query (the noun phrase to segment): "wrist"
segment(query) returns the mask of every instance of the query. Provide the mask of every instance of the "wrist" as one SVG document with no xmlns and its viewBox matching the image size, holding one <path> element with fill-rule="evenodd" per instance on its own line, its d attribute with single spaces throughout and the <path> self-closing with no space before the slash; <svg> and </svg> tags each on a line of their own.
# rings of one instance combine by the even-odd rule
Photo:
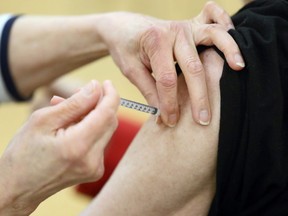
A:
<svg viewBox="0 0 288 216">
<path fill-rule="evenodd" d="M 0 168 L 1 172 L 0 185 L 0 215 L 15 216 L 23 216 L 30 215 L 37 207 L 40 203 L 35 203 L 31 202 L 28 198 L 25 198 L 25 193 L 26 193 L 23 189 L 24 187 L 20 184 L 22 183 L 18 182 L 19 178 L 15 176 L 13 171 L 9 170 L 9 165 L 4 161 L 2 156 L 0 160 Z"/>
<path fill-rule="evenodd" d="M 109 52 L 111 48 L 115 49 L 118 45 L 119 46 L 122 41 L 120 40 L 123 38 L 131 37 L 126 26 L 129 26 L 131 22 L 132 17 L 131 16 L 132 13 L 126 12 L 112 12 L 108 13 L 105 13 L 97 15 L 93 18 L 95 18 L 95 34 L 96 34 L 100 37 L 101 41 L 105 44 Z"/>
</svg>

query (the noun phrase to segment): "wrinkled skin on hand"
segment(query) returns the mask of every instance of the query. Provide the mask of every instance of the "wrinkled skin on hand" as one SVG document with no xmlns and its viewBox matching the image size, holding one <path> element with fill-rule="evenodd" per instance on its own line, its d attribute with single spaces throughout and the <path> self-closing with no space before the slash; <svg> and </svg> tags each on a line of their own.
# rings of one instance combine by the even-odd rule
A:
<svg viewBox="0 0 288 216">
<path fill-rule="evenodd" d="M 191 102 L 193 119 L 198 123 L 205 125 L 209 124 L 211 116 L 210 108 L 204 69 L 197 52 L 196 45 L 216 45 L 224 54 L 230 66 L 236 70 L 240 70 L 244 67 L 244 63 L 237 45 L 230 35 L 226 31 L 234 27 L 228 14 L 214 2 L 208 2 L 200 14 L 191 20 L 177 21 L 162 20 L 138 14 L 124 13 L 112 13 L 107 15 L 102 27 L 103 40 L 108 44 L 110 53 L 114 60 L 121 70 L 130 81 L 137 86 L 148 102 L 150 104 L 160 108 L 163 122 L 167 125 L 173 127 L 179 119 L 179 107 L 177 97 L 177 77 L 175 69 L 175 62 L 178 62 L 183 72 L 189 91 L 189 97 Z M 107 31 L 108 27 L 112 31 Z"/>
<path fill-rule="evenodd" d="M 55 105 L 35 111 L 9 144 L 0 161 L 1 174 L 0 187 L 1 195 L 5 185 L 9 189 L 6 200 L 13 199 L 12 208 L 0 209 L 1 215 L 26 215 L 35 209 L 39 204 L 42 201 L 53 194 L 69 186 L 79 183 L 97 180 L 102 176 L 104 171 L 103 162 L 103 152 L 105 147 L 117 126 L 117 119 L 116 115 L 119 102 L 119 97 L 110 82 L 104 82 L 103 87 L 94 80 L 79 91 L 66 100 L 59 97 L 54 97 L 50 102 Z M 0 208 L 3 203 L 0 199 Z"/>
</svg>

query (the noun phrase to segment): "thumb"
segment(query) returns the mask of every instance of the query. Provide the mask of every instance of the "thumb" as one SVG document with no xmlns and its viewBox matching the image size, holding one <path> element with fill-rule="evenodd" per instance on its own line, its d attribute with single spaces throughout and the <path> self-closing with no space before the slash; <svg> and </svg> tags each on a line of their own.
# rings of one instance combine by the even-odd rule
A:
<svg viewBox="0 0 288 216">
<path fill-rule="evenodd" d="M 82 88 L 76 93 L 69 98 L 49 108 L 50 110 L 49 114 L 51 123 L 58 128 L 64 127 L 71 124 L 78 122 L 81 118 L 89 113 L 93 109 L 94 109 L 97 103 L 102 96 L 102 90 L 100 85 L 97 81 L 93 80 Z"/>
</svg>

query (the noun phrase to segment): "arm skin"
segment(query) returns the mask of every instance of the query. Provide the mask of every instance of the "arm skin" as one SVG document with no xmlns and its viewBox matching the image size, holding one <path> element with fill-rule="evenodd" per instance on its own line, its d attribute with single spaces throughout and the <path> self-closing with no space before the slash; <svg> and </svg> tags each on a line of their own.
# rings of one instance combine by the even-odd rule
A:
<svg viewBox="0 0 288 216">
<path fill-rule="evenodd" d="M 102 40 L 93 27 L 93 23 L 97 22 L 98 16 L 66 17 L 58 17 L 24 16 L 18 19 L 13 26 L 10 38 L 9 52 L 10 68 L 19 90 L 22 94 L 28 96 L 38 87 L 49 83 L 53 80 L 70 71 L 93 61 L 104 56 L 108 55 L 108 51 L 107 47 Z"/>
<path fill-rule="evenodd" d="M 125 13 L 113 13 L 109 14 L 74 17 L 50 17 L 24 16 L 16 20 L 12 28 L 9 46 L 9 63 L 17 86 L 21 94 L 28 95 L 37 87 L 46 84 L 65 73 L 110 53 L 115 61 L 130 80 L 138 76 L 139 80 L 150 80 L 150 84 L 154 84 L 154 88 L 149 88 L 149 81 L 145 83 L 150 92 L 141 89 L 148 99 L 151 95 L 158 96 L 155 89 L 162 85 L 162 90 L 169 89 L 173 92 L 165 83 L 165 79 L 176 73 L 173 63 L 173 71 L 166 67 L 173 62 L 173 53 L 175 53 L 180 65 L 184 63 L 183 72 L 186 80 L 190 81 L 189 75 L 195 78 L 196 83 L 204 77 L 202 67 L 193 74 L 189 69 L 194 68 L 194 64 L 199 66 L 198 55 L 192 47 L 199 43 L 210 45 L 221 36 L 226 36 L 225 44 L 219 43 L 222 49 L 230 47 L 226 53 L 229 62 L 239 69 L 233 60 L 234 54 L 240 53 L 235 43 L 223 27 L 215 24 L 207 25 L 202 23 L 217 23 L 219 13 L 227 17 L 223 10 L 211 14 L 217 19 L 209 18 L 209 11 L 216 7 L 211 3 L 207 10 L 203 11 L 197 19 L 187 21 L 165 21 L 137 14 Z M 0 159 L 0 168 L 2 175 L 0 179 L 0 214 L 9 216 L 28 215 L 45 199 L 60 190 L 71 185 L 98 179 L 103 174 L 102 153 L 117 124 L 116 111 L 119 104 L 119 97 L 110 83 L 104 84 L 103 88 L 94 81 L 68 99 L 55 98 L 51 101 L 54 106 L 41 109 L 33 113 L 27 122 L 17 133 Z M 154 151 L 154 143 L 150 142 L 158 133 L 167 134 L 167 138 L 163 137 L 155 150 L 160 152 L 164 157 L 158 165 L 158 169 L 167 168 L 161 178 L 169 180 L 169 174 L 177 171 L 176 167 L 167 167 L 166 160 L 172 161 L 170 156 L 177 157 L 186 152 L 178 151 L 174 152 L 176 145 L 171 142 L 170 136 L 177 138 L 180 134 L 181 125 L 193 122 L 196 131 L 203 135 L 211 131 L 211 127 L 203 128 L 197 125 L 198 121 L 192 122 L 188 101 L 185 106 L 181 100 L 181 112 L 188 113 L 186 118 L 182 117 L 179 125 L 174 129 L 168 128 L 163 125 L 157 126 L 151 135 L 147 136 L 143 151 L 152 164 L 157 157 L 148 151 Z M 134 173 L 135 169 L 145 160 L 131 163 L 127 171 Z M 123 69 L 123 62 L 133 62 L 133 69 L 130 73 Z M 164 65 L 164 69 L 158 68 L 155 72 L 155 81 L 148 68 Z M 178 87 L 181 94 L 185 83 L 183 77 L 178 81 L 182 84 Z M 135 172 L 135 179 L 139 183 L 145 181 L 138 178 L 142 175 Z M 150 134 L 149 130 L 144 128 L 140 135 Z M 134 155 L 132 147 L 127 155 L 127 159 Z M 177 163 L 181 167 L 188 164 L 188 159 L 183 165 L 180 159 Z M 183 142 L 184 150 L 192 144 Z M 218 116 L 215 110 L 215 120 L 211 122 L 213 127 Z M 158 188 L 160 181 L 155 181 L 154 188 Z M 200 82 L 200 87 L 206 89 L 206 79 L 203 87 Z M 141 69 L 131 75 L 135 68 Z M 145 126 L 149 127 L 155 124 L 151 122 Z M 135 142 L 141 143 L 143 139 L 139 138 Z M 176 187 L 181 187 L 182 183 L 187 179 L 183 177 L 183 182 Z M 226 24 L 222 22 L 224 26 L 229 25 L 230 18 Z M 155 190 L 156 199 L 160 194 Z M 173 187 L 168 181 L 167 187 Z M 168 190 L 172 192 L 178 193 L 177 190 Z M 142 146 L 135 145 L 136 150 Z M 170 59 L 166 55 L 169 50 Z M 166 101 L 173 103 L 171 98 Z M 144 172 L 150 173 L 150 168 Z M 125 197 L 129 199 L 129 192 Z M 172 208 L 176 207 L 178 200 Z M 164 43 L 167 38 L 169 43 Z M 199 176 L 196 172 L 193 176 Z M 187 102 L 189 97 L 186 93 Z"/>
<path fill-rule="evenodd" d="M 153 119 L 148 120 L 134 140 L 111 178 L 97 197 L 92 202 L 90 206 L 83 212 L 82 216 L 88 216 L 93 215 L 102 216 L 126 216 L 128 215 L 139 216 L 147 215 L 152 216 L 194 216 L 192 215 L 202 216 L 207 215 L 212 200 L 215 192 L 215 171 L 218 139 L 220 112 L 220 98 L 219 81 L 222 73 L 223 61 L 213 50 L 208 50 L 201 54 L 205 69 L 208 87 L 208 91 L 213 114 L 213 118 L 210 125 L 206 127 L 201 127 L 191 119 L 191 111 L 189 107 L 187 88 L 184 81 L 183 77 L 179 78 L 179 83 L 178 87 L 180 108 L 181 112 L 180 120 L 175 128 L 168 128 L 161 124 L 156 126 Z"/>
<path fill-rule="evenodd" d="M 190 20 L 176 21 L 162 20 L 139 14 L 120 12 L 82 16 L 62 17 L 23 16 L 16 20 L 12 28 L 9 46 L 9 62 L 13 77 L 20 92 L 24 96 L 28 96 L 38 87 L 49 83 L 60 76 L 106 55 L 110 54 L 123 73 L 132 83 L 136 85 L 147 100 L 149 104 L 159 107 L 161 111 L 161 118 L 166 125 L 174 127 L 179 118 L 179 112 L 177 94 L 177 80 L 174 62 L 177 61 L 181 67 L 188 85 L 189 97 L 192 104 L 192 115 L 195 121 L 204 125 L 209 124 L 211 115 L 204 70 L 196 49 L 196 45 L 216 45 L 225 55 L 230 66 L 236 70 L 242 69 L 244 64 L 237 45 L 227 31 L 233 24 L 228 14 L 221 8 L 213 2 L 208 2 L 198 16 Z"/>
</svg>

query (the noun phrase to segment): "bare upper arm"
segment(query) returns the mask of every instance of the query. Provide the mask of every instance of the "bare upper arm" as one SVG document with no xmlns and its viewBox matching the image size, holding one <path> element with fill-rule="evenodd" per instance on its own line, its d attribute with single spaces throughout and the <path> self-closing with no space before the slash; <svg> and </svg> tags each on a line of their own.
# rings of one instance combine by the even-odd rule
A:
<svg viewBox="0 0 288 216">
<path fill-rule="evenodd" d="M 207 75 L 207 81 L 213 117 L 210 126 L 200 126 L 193 121 L 191 113 L 190 104 L 185 83 L 183 76 L 179 76 L 179 99 L 181 111 L 180 121 L 175 128 L 169 128 L 162 125 L 156 125 L 153 118 L 146 122 L 134 140 L 111 178 L 99 195 L 92 203 L 85 213 L 88 215 L 101 215 L 110 216 L 115 215 L 119 216 L 136 215 L 162 216 L 177 215 L 183 216 L 192 215 L 207 215 L 215 190 L 215 174 L 219 127 L 220 111 L 220 98 L 219 81 L 222 73 L 223 61 L 214 50 L 207 50 L 201 55 Z"/>
</svg>

